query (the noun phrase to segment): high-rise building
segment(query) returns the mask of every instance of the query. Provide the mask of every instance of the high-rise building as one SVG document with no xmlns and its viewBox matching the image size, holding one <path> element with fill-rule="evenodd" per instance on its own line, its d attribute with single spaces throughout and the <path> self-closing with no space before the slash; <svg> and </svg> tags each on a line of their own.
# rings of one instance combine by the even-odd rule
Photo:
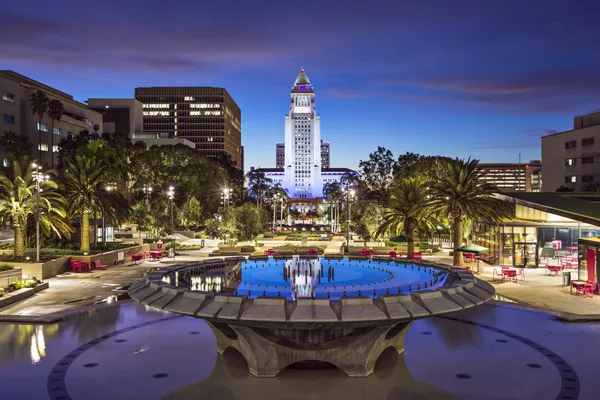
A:
<svg viewBox="0 0 600 400">
<path fill-rule="evenodd" d="M 321 141 L 321 164 L 323 169 L 327 169 L 330 168 L 330 143 Z"/>
<path fill-rule="evenodd" d="M 227 154 L 239 168 L 243 168 L 243 152 L 241 144 L 241 110 L 226 90 L 222 88 L 210 87 L 148 87 L 135 89 L 135 99 L 143 103 L 143 133 L 165 133 L 172 137 L 184 138 L 194 143 L 196 149 L 206 156 L 215 157 L 221 154 Z"/>
<path fill-rule="evenodd" d="M 311 204 L 316 207 L 323 197 L 323 184 L 339 182 L 343 176 L 357 174 L 353 170 L 346 168 L 330 168 L 330 143 L 321 141 L 320 135 L 320 117 L 317 113 L 314 97 L 314 90 L 303 69 L 302 69 L 295 82 L 292 89 L 288 113 L 285 118 L 285 143 L 276 143 L 276 168 L 251 168 L 251 170 L 263 173 L 275 183 L 280 185 L 287 190 L 288 194 L 295 204 Z"/>
<path fill-rule="evenodd" d="M 285 116 L 285 135 L 284 180 L 283 187 L 287 189 L 292 198 L 315 198 L 322 197 L 320 117 L 317 113 L 313 88 L 303 69 L 302 69 L 295 82 L 290 95 L 289 113 Z"/>
<path fill-rule="evenodd" d="M 515 192 L 524 191 L 528 192 L 535 191 L 540 191 L 541 177 L 541 164 L 539 160 L 531 160 L 528 164 L 512 163 L 480 163 L 479 166 L 482 170 L 482 180 L 494 185 L 502 192 Z"/>
<path fill-rule="evenodd" d="M 324 169 L 330 168 L 330 143 L 321 141 L 321 168 Z M 285 160 L 285 143 L 276 143 L 276 168 L 284 168 Z"/>
<path fill-rule="evenodd" d="M 576 192 L 585 191 L 588 186 L 594 187 L 600 183 L 600 110 L 576 116 L 574 120 L 574 129 L 549 135 L 542 137 L 542 174 L 543 178 L 542 191 L 551 192 L 563 186 Z"/>
<path fill-rule="evenodd" d="M 12 71 L 2 70 L 0 74 L 0 113 L 2 117 L 0 121 L 0 136 L 6 132 L 14 132 L 26 136 L 33 145 L 33 158 L 38 159 L 40 149 L 42 154 L 40 162 L 44 164 L 50 164 L 51 158 L 51 152 L 57 153 L 59 140 L 66 136 L 76 134 L 84 130 L 93 131 L 94 125 L 103 126 L 102 114 L 90 109 L 86 105 L 75 100 L 68 94 Z M 38 90 L 42 91 L 52 100 L 60 100 L 63 106 L 63 113 L 60 119 L 55 121 L 52 129 L 52 119 L 46 111 L 40 125 L 38 116 L 34 115 L 30 102 L 30 95 Z M 38 132 L 41 133 L 41 147 L 39 143 Z M 57 158 L 55 154 L 54 162 L 56 166 Z"/>
<path fill-rule="evenodd" d="M 283 143 L 276 143 L 276 168 L 284 168 L 285 160 L 285 144 Z"/>
</svg>

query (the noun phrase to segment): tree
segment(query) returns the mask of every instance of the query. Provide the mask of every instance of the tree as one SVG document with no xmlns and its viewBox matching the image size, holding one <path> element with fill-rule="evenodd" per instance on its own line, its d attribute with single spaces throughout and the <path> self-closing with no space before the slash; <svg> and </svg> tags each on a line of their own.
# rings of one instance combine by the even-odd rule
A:
<svg viewBox="0 0 600 400">
<path fill-rule="evenodd" d="M 11 154 L 14 158 L 18 159 L 27 156 L 31 155 L 32 151 L 33 145 L 29 140 L 27 136 L 17 133 L 13 131 L 7 131 L 0 139 L 0 149 L 6 154 Z"/>
<path fill-rule="evenodd" d="M 25 240 L 28 218 L 35 215 L 37 211 L 36 184 L 33 178 L 33 167 L 27 156 L 17 159 L 10 154 L 7 159 L 9 166 L 3 169 L 0 175 L 0 219 L 5 224 L 10 221 L 14 234 L 14 257 L 24 257 Z M 49 180 L 40 181 L 39 205 L 40 209 L 40 227 L 44 235 L 49 236 L 52 232 L 59 237 L 68 236 L 73 231 L 66 213 L 65 200 L 59 192 L 56 182 Z"/>
<path fill-rule="evenodd" d="M 411 177 L 407 178 L 403 178 L 394 181 L 390 188 L 390 196 L 389 205 L 383 217 L 382 222 L 375 232 L 375 237 L 379 237 L 388 233 L 395 235 L 401 233 L 408 238 L 408 257 L 411 258 L 414 251 L 414 237 L 415 231 L 423 232 L 428 231 L 436 226 L 435 219 L 435 214 L 429 190 L 424 180 L 418 177 Z"/>
<path fill-rule="evenodd" d="M 51 144 L 50 148 L 51 156 L 51 166 L 54 166 L 54 127 L 55 121 L 59 121 L 63 115 L 64 111 L 63 103 L 59 99 L 54 99 L 49 101 L 48 106 L 48 114 L 52 121 L 51 130 L 50 129 Z"/>
<path fill-rule="evenodd" d="M 251 240 L 263 230 L 266 222 L 266 212 L 260 207 L 250 203 L 246 203 L 234 209 L 236 224 L 236 235 L 239 240 Z"/>
<path fill-rule="evenodd" d="M 584 192 L 599 192 L 600 190 L 600 182 L 594 182 L 585 186 L 583 189 Z"/>
<path fill-rule="evenodd" d="M 477 221 L 482 220 L 497 223 L 503 218 L 510 217 L 513 212 L 512 206 L 493 197 L 493 194 L 499 192 L 498 188 L 482 180 L 482 171 L 478 164 L 478 160 L 465 160 L 457 159 L 445 159 L 440 161 L 439 179 L 430 184 L 432 197 L 432 208 L 444 212 L 451 220 L 453 224 L 454 246 L 454 265 L 463 266 L 462 253 L 455 250 L 463 245 L 463 222 L 467 218 Z"/>
<path fill-rule="evenodd" d="M 393 173 L 396 168 L 396 162 L 391 151 L 383 147 L 378 147 L 376 151 L 370 154 L 368 160 L 359 162 L 359 173 L 361 185 L 366 199 L 378 201 L 381 204 L 385 204 L 388 194 L 387 189 L 393 178 Z"/>
<path fill-rule="evenodd" d="M 360 202 L 359 205 L 353 209 L 353 219 L 355 222 L 353 230 L 362 238 L 365 243 L 376 238 L 375 234 L 382 222 L 385 211 L 385 209 L 375 201 Z"/>
<path fill-rule="evenodd" d="M 81 221 L 80 226 L 81 231 L 80 242 L 80 250 L 86 252 L 90 252 L 89 221 L 90 213 L 92 213 L 100 203 L 99 194 L 102 189 L 107 183 L 107 177 L 106 173 L 109 166 L 96 156 L 92 156 L 81 154 L 65 160 L 67 169 L 64 172 L 63 177 L 66 195 L 72 216 L 78 215 Z M 108 209 L 112 207 L 105 207 Z"/>
<path fill-rule="evenodd" d="M 202 222 L 202 207 L 199 201 L 195 197 L 189 196 L 186 202 L 183 206 L 179 211 L 178 215 L 179 225 L 187 229 L 193 226 L 199 226 Z"/>
<path fill-rule="evenodd" d="M 265 173 L 254 170 L 256 171 L 251 171 L 247 174 L 248 182 L 248 192 L 250 196 L 256 199 L 257 205 L 261 205 L 270 188 L 272 183 L 272 179 L 266 177 Z"/>
<path fill-rule="evenodd" d="M 48 110 L 49 102 L 49 97 L 43 92 L 38 90 L 30 95 L 30 104 L 34 115 L 38 115 L 38 122 L 37 126 L 38 136 L 38 159 L 40 163 L 42 163 L 41 128 L 42 128 L 41 123 L 43 117 Z"/>
<path fill-rule="evenodd" d="M 574 189 L 566 187 L 567 186 L 561 185 L 560 187 L 555 190 L 555 192 L 573 192 L 574 190 Z"/>
</svg>

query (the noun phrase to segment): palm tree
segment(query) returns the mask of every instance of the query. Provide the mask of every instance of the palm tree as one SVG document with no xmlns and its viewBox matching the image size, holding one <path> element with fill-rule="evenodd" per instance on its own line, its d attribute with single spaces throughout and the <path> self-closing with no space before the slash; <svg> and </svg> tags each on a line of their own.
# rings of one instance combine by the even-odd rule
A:
<svg viewBox="0 0 600 400">
<path fill-rule="evenodd" d="M 38 116 L 38 123 L 37 127 L 38 133 L 38 152 L 39 162 L 42 163 L 42 157 L 41 134 L 41 125 L 42 119 L 44 115 L 48 110 L 49 103 L 49 99 L 45 92 L 38 90 L 30 95 L 30 104 L 33 111 L 33 114 Z"/>
<path fill-rule="evenodd" d="M 50 149 L 51 153 L 51 166 L 54 167 L 54 127 L 55 121 L 59 121 L 63 115 L 64 111 L 63 103 L 60 100 L 54 99 L 49 101 L 48 106 L 48 114 L 52 120 L 51 131 L 50 129 L 51 143 Z"/>
<path fill-rule="evenodd" d="M 499 191 L 497 187 L 484 181 L 482 177 L 482 170 L 478 165 L 479 161 L 469 159 L 465 160 L 457 159 L 440 159 L 440 169 L 438 179 L 431 184 L 432 198 L 432 206 L 436 209 L 444 212 L 453 222 L 454 250 L 453 263 L 457 266 L 463 266 L 462 252 L 455 251 L 462 245 L 463 237 L 463 223 L 465 219 L 478 220 L 485 220 L 491 222 L 498 222 L 503 218 L 511 216 L 512 210 L 511 206 L 493 197 L 493 194 Z"/>
<path fill-rule="evenodd" d="M 70 212 L 72 216 L 77 215 L 80 217 L 80 227 L 81 231 L 80 235 L 80 250 L 86 252 L 90 252 L 89 221 L 90 213 L 94 211 L 97 207 L 99 202 L 98 197 L 107 182 L 107 175 L 108 165 L 95 156 L 91 155 L 78 154 L 73 157 L 66 160 L 66 169 L 63 176 L 67 200 L 70 208 Z"/>
<path fill-rule="evenodd" d="M 25 241 L 28 218 L 36 213 L 37 209 L 36 196 L 36 184 L 33 178 L 33 167 L 27 156 L 17 160 L 10 154 L 7 159 L 9 167 L 3 170 L 0 176 L 0 219 L 3 223 L 10 222 L 14 231 L 14 257 L 24 257 Z M 52 233 L 56 234 L 59 238 L 63 236 L 69 236 L 72 230 L 67 214 L 64 197 L 57 191 L 58 187 L 56 183 L 49 180 L 40 182 L 39 204 L 40 208 L 40 226 L 42 233 L 48 236 Z"/>
<path fill-rule="evenodd" d="M 375 237 L 377 238 L 388 233 L 398 234 L 400 232 L 408 238 L 408 257 L 411 258 L 414 251 L 414 236 L 415 230 L 419 233 L 427 232 L 436 226 L 435 219 L 435 214 L 432 204 L 431 196 L 428 188 L 423 179 L 416 177 L 400 178 L 391 184 L 390 189 L 389 206 L 383 217 L 382 222 L 375 232 Z"/>
<path fill-rule="evenodd" d="M 257 205 L 262 203 L 263 199 L 267 193 L 272 183 L 272 179 L 266 177 L 266 176 L 263 172 L 255 171 L 251 171 L 247 174 L 248 182 L 248 191 L 250 195 L 256 199 Z"/>
</svg>

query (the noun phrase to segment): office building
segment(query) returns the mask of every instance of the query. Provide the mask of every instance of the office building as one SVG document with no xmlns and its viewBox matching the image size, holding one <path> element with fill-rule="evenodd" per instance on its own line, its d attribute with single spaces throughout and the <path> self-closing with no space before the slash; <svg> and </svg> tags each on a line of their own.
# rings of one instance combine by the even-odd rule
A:
<svg viewBox="0 0 600 400">
<path fill-rule="evenodd" d="M 323 184 L 339 181 L 344 174 L 356 174 L 349 168 L 330 168 L 330 143 L 321 141 L 320 122 L 320 117 L 317 112 L 313 88 L 303 68 L 292 86 L 288 113 L 285 118 L 284 127 L 284 143 L 276 143 L 276 168 L 259 168 L 255 170 L 262 172 L 275 183 L 280 184 L 297 204 L 311 203 L 314 207 L 323 197 Z"/>
<path fill-rule="evenodd" d="M 544 192 L 555 191 L 563 186 L 576 192 L 581 192 L 593 188 L 600 183 L 600 110 L 574 117 L 574 129 L 553 134 L 542 137 L 542 158 L 543 164 L 542 171 L 543 181 L 542 188 Z"/>
<path fill-rule="evenodd" d="M 0 74 L 0 92 L 2 96 L 0 100 L 0 113 L 2 117 L 0 124 L 0 134 L 12 131 L 26 136 L 33 145 L 33 158 L 38 159 L 40 147 L 42 156 L 41 163 L 48 166 L 51 161 L 51 152 L 58 153 L 58 144 L 64 136 L 76 134 L 84 130 L 93 131 L 95 126 L 103 127 L 102 114 L 88 108 L 88 106 L 73 99 L 73 96 L 27 77 L 12 71 L 2 70 Z M 30 95 L 39 90 L 44 92 L 50 100 L 58 100 L 62 102 L 63 108 L 63 113 L 59 120 L 54 121 L 54 126 L 52 129 L 52 120 L 46 111 L 40 125 L 37 115 L 34 115 L 30 102 Z M 41 132 L 41 146 L 39 143 L 38 132 Z M 55 154 L 54 162 L 55 166 L 58 160 Z"/>
<path fill-rule="evenodd" d="M 330 168 L 330 143 L 321 141 L 321 165 L 322 169 Z M 276 168 L 284 168 L 285 160 L 285 143 L 276 143 Z"/>
<path fill-rule="evenodd" d="M 186 139 L 194 143 L 196 149 L 207 157 L 215 157 L 221 154 L 227 154 L 239 168 L 243 168 L 241 137 L 241 110 L 226 90 L 222 88 L 210 87 L 146 87 L 135 89 L 135 99 L 143 104 L 143 133 L 153 133 L 166 134 L 170 137 Z"/>
<path fill-rule="evenodd" d="M 182 137 L 175 137 L 166 132 L 155 132 L 149 133 L 143 132 L 143 104 L 137 100 L 132 98 L 116 99 L 110 99 L 90 98 L 87 102 L 90 109 L 97 111 L 103 115 L 103 133 L 121 133 L 127 135 L 133 143 L 140 141 L 144 142 L 147 147 L 182 144 L 195 149 L 194 143 Z"/>
</svg>

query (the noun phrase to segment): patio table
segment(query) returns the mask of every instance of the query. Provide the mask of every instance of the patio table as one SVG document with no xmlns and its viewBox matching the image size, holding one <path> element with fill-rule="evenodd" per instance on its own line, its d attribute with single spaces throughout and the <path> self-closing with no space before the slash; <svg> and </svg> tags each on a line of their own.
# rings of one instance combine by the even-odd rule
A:
<svg viewBox="0 0 600 400">
<path fill-rule="evenodd" d="M 573 288 L 575 288 L 576 296 L 579 296 L 580 290 L 582 295 L 587 291 L 588 291 L 587 288 L 593 297 L 593 288 L 594 284 L 588 282 L 582 281 L 574 281 L 570 282 L 572 283 L 570 290 L 570 293 L 572 296 Z"/>
<path fill-rule="evenodd" d="M 160 260 L 162 257 L 162 251 L 152 251 L 150 252 L 151 260 Z"/>
<path fill-rule="evenodd" d="M 517 282 L 517 270 L 513 269 L 503 269 L 502 271 L 503 277 L 505 280 L 507 279 Z"/>
</svg>

